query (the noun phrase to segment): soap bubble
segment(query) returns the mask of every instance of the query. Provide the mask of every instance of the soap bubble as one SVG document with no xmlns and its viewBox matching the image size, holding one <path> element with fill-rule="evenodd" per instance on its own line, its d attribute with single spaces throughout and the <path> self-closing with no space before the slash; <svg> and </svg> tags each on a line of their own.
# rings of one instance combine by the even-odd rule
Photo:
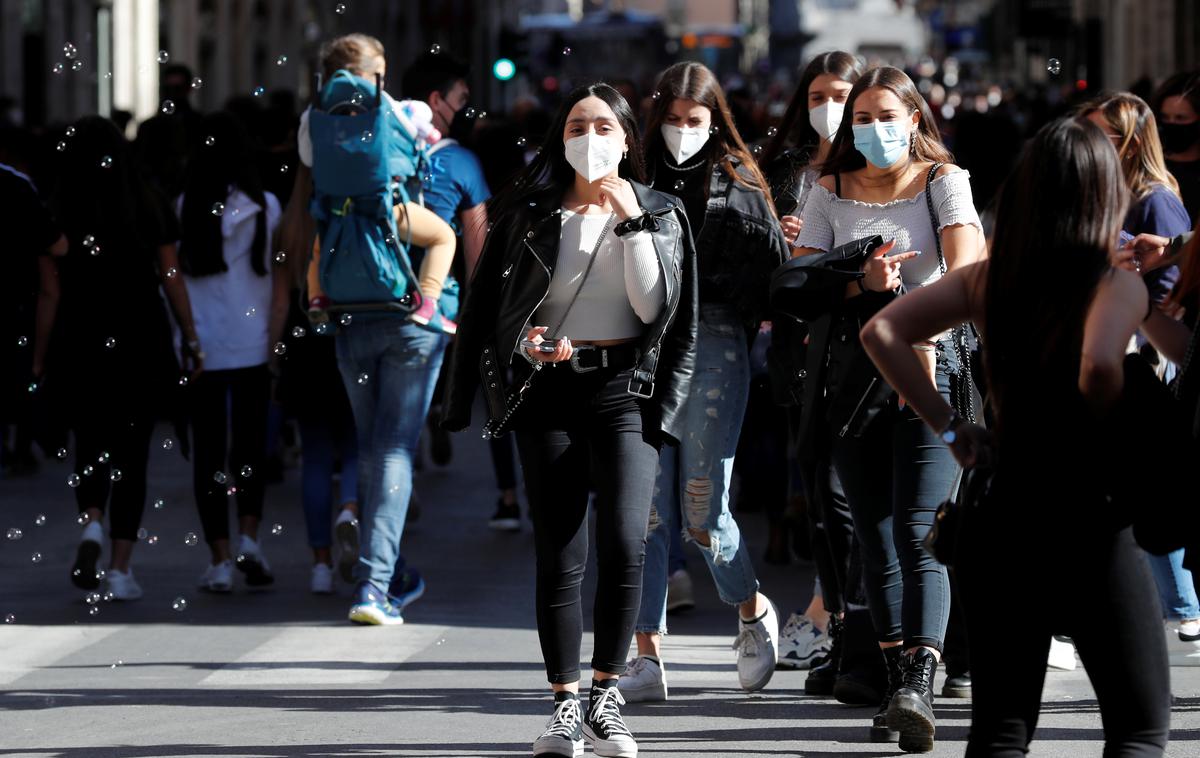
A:
<svg viewBox="0 0 1200 758">
<path fill-rule="evenodd" d="M 85 248 L 90 248 L 94 246 L 95 242 L 95 236 L 88 234 L 90 235 L 85 236 L 82 243 Z"/>
<path fill-rule="evenodd" d="M 174 102 L 168 99 L 163 101 L 160 107 L 160 112 L 165 115 L 173 115 L 176 111 L 176 107 Z"/>
<path fill-rule="evenodd" d="M 569 47 L 564 47 L 562 50 L 562 54 L 565 58 L 565 56 L 570 56 L 572 53 L 572 49 Z"/>
<path fill-rule="evenodd" d="M 720 130 L 718 126 L 714 124 L 710 126 L 709 132 L 710 136 L 718 134 Z"/>
<path fill-rule="evenodd" d="M 374 136 L 373 132 L 369 130 L 366 130 L 361 133 L 360 140 L 363 142 L 369 142 L 373 140 Z"/>
<path fill-rule="evenodd" d="M 149 535 L 148 530 L 144 527 L 140 527 L 137 532 L 137 538 L 144 541 Z"/>
<path fill-rule="evenodd" d="M 85 477 L 94 474 L 94 468 L 90 465 L 83 467 L 82 473 Z"/>
<path fill-rule="evenodd" d="M 42 526 L 46 524 L 47 518 L 44 514 L 38 514 L 35 518 L 34 522 L 36 526 Z"/>
<path fill-rule="evenodd" d="M 1047 71 L 1052 75 L 1057 75 L 1061 73 L 1062 67 L 1061 61 L 1056 58 L 1050 58 L 1047 63 Z"/>
<path fill-rule="evenodd" d="M 684 180 L 680 179 L 675 182 L 673 186 L 674 190 L 679 191 L 683 190 L 685 184 Z"/>
<path fill-rule="evenodd" d="M 221 484 L 225 484 L 228 480 L 228 476 L 222 471 L 218 471 L 214 473 L 213 478 L 214 482 Z"/>
<path fill-rule="evenodd" d="M 334 12 L 339 15 L 345 14 L 346 10 L 346 5 L 343 3 L 337 3 L 334 8 Z"/>
<path fill-rule="evenodd" d="M 204 142 L 206 146 L 211 146 L 215 145 L 216 139 L 210 135 L 205 137 Z"/>
<path fill-rule="evenodd" d="M 28 342 L 28 337 L 24 336 L 19 336 L 17 342 L 18 346 L 23 347 L 27 346 L 29 341 Z"/>
<path fill-rule="evenodd" d="M 362 105 L 365 101 L 365 95 L 360 91 L 355 91 L 351 96 L 350 100 L 352 104 L 357 105 Z"/>
<path fill-rule="evenodd" d="M 172 602 L 172 609 L 178 612 L 186 610 L 188 604 L 186 599 L 180 596 L 175 598 Z"/>
<path fill-rule="evenodd" d="M 225 208 L 225 204 L 222 202 L 215 202 L 211 207 L 211 211 L 212 215 L 217 216 L 222 216 L 224 212 Z"/>
<path fill-rule="evenodd" d="M 276 60 L 276 65 L 281 66 L 285 65 L 288 61 L 288 55 L 279 55 Z"/>
<path fill-rule="evenodd" d="M 103 601 L 111 603 L 115 598 L 115 594 L 111 591 L 106 591 L 102 596 Z"/>
<path fill-rule="evenodd" d="M 110 474 L 110 480 L 113 482 L 120 482 L 123 476 L 121 470 L 117 468 L 113 468 Z"/>
<path fill-rule="evenodd" d="M 439 54 L 442 48 L 440 44 L 434 43 L 429 49 L 430 54 Z"/>
<path fill-rule="evenodd" d="M 75 136 L 76 132 L 76 128 L 73 126 L 67 126 L 64 132 L 65 136 L 69 138 Z"/>
<path fill-rule="evenodd" d="M 479 110 L 478 113 L 477 118 L 480 119 L 485 119 L 488 113 L 484 110 Z"/>
<path fill-rule="evenodd" d="M 517 147 L 524 147 L 527 145 L 527 141 L 525 137 L 519 137 L 516 142 Z"/>
<path fill-rule="evenodd" d="M 106 169 L 109 168 L 113 165 L 113 157 L 105 155 L 101 160 L 99 166 Z"/>
<path fill-rule="evenodd" d="M 82 70 L 83 66 L 83 61 L 79 60 L 75 60 L 71 63 L 70 67 L 72 71 L 78 71 Z"/>
<path fill-rule="evenodd" d="M 16 620 L 16 616 L 10 613 L 5 616 L 5 624 L 13 624 Z"/>
<path fill-rule="evenodd" d="M 64 152 L 67 148 L 67 143 L 64 141 L 59 141 L 56 146 L 56 150 L 59 152 Z"/>
<path fill-rule="evenodd" d="M 472 107 L 468 107 L 464 112 L 464 117 L 470 119 L 475 118 L 477 114 L 476 109 Z"/>
<path fill-rule="evenodd" d="M 167 279 L 174 279 L 178 274 L 178 268 L 172 267 L 167 270 L 166 275 Z"/>
<path fill-rule="evenodd" d="M 249 318 L 255 316 L 257 312 L 255 307 L 249 307 L 245 313 L 245 316 Z"/>
<path fill-rule="evenodd" d="M 89 605 L 94 605 L 100 602 L 101 597 L 98 592 L 89 592 L 85 597 L 85 602 Z"/>
<path fill-rule="evenodd" d="M 293 338 L 301 338 L 305 336 L 306 332 L 305 328 L 301 326 L 297 326 L 292 328 L 291 334 Z"/>
<path fill-rule="evenodd" d="M 767 137 L 773 137 L 777 135 L 778 131 L 777 127 L 772 126 L 768 128 L 767 133 Z"/>
<path fill-rule="evenodd" d="M 119 660 L 112 664 L 110 668 L 115 668 L 113 669 L 120 667 L 124 665 L 122 660 Z"/>
<path fill-rule="evenodd" d="M 203 85 L 203 79 L 199 77 L 193 77 L 191 84 L 191 89 L 200 89 Z"/>
<path fill-rule="evenodd" d="M 23 533 L 21 529 L 13 527 L 15 528 L 9 528 L 6 535 L 8 540 L 19 540 L 23 537 Z"/>
<path fill-rule="evenodd" d="M 102 451 L 98 457 L 97 462 L 101 464 L 107 463 L 111 458 L 110 454 L 106 451 Z"/>
<path fill-rule="evenodd" d="M 66 460 L 68 453 L 67 449 L 64 447 L 58 449 L 56 453 L 56 457 L 60 460 Z"/>
<path fill-rule="evenodd" d="M 100 255 L 101 251 L 101 246 L 95 244 L 90 250 L 90 254 L 92 257 L 96 257 Z"/>
<path fill-rule="evenodd" d="M 66 59 L 76 59 L 78 52 L 76 46 L 68 42 L 63 46 L 63 54 Z"/>
<path fill-rule="evenodd" d="M 95 573 L 95 578 L 102 581 L 106 578 L 107 574 L 106 570 L 100 570 Z"/>
<path fill-rule="evenodd" d="M 69 487 L 75 488 L 79 486 L 81 482 L 81 479 L 79 475 L 75 473 L 70 473 L 67 478 L 67 483 Z"/>
<path fill-rule="evenodd" d="M 276 536 L 281 535 L 284 529 L 282 525 L 276 522 L 271 528 L 271 534 Z"/>
<path fill-rule="evenodd" d="M 284 355 L 286 352 L 286 347 L 285 343 L 281 342 L 277 342 L 273 347 L 273 353 L 276 355 Z"/>
<path fill-rule="evenodd" d="M 661 98 L 662 93 L 659 91 L 655 91 L 652 95 L 652 100 L 657 100 Z"/>
<path fill-rule="evenodd" d="M 107 80 L 111 80 L 113 75 L 111 71 L 104 73 L 103 79 Z"/>
<path fill-rule="evenodd" d="M 257 86 L 252 92 L 253 97 L 262 97 L 265 93 L 265 88 L 262 86 Z"/>
<path fill-rule="evenodd" d="M 160 498 L 155 500 L 152 507 L 156 510 L 161 510 L 166 506 L 165 500 Z"/>
<path fill-rule="evenodd" d="M 39 385 L 35 380 L 29 384 L 27 388 L 29 393 L 34 393 L 38 391 Z"/>
<path fill-rule="evenodd" d="M 179 378 L 179 386 L 187 386 L 189 382 L 188 376 L 184 375 Z"/>
<path fill-rule="evenodd" d="M 156 545 L 159 539 L 157 535 L 151 535 L 147 540 L 147 545 Z"/>
<path fill-rule="evenodd" d="M 369 375 L 365 372 L 359 374 L 357 378 L 357 382 L 360 386 L 364 386 L 368 383 L 369 379 Z"/>
<path fill-rule="evenodd" d="M 282 174 L 286 174 L 290 170 L 290 166 L 285 163 L 280 166 L 279 172 Z"/>
<path fill-rule="evenodd" d="M 115 338 L 110 337 L 105 340 L 105 347 L 111 349 L 115 347 L 116 343 Z"/>
<path fill-rule="evenodd" d="M 89 615 L 94 616 L 98 615 L 100 612 L 100 608 L 97 606 L 91 606 L 88 611 Z"/>
<path fill-rule="evenodd" d="M 249 478 L 253 475 L 253 471 L 252 467 L 248 465 L 241 466 L 240 473 L 241 478 Z"/>
<path fill-rule="evenodd" d="M 283 251 L 278 251 L 274 257 L 274 261 L 278 264 L 282 264 L 286 262 L 287 258 L 287 254 Z"/>
<path fill-rule="evenodd" d="M 192 547 L 198 545 L 198 536 L 193 532 L 189 532 L 185 534 L 184 541 L 185 546 Z"/>
<path fill-rule="evenodd" d="M 56 62 L 51 69 L 54 74 L 62 74 L 65 70 L 65 64 L 61 62 Z"/>
<path fill-rule="evenodd" d="M 31 562 L 35 563 L 40 563 L 43 558 L 42 554 L 39 552 L 34 552 L 31 556 Z"/>
<path fill-rule="evenodd" d="M 349 326 L 352 322 L 352 318 L 351 314 L 347 313 L 343 313 L 339 318 L 339 324 L 342 326 Z"/>
<path fill-rule="evenodd" d="M 157 55 L 156 59 L 159 64 L 166 64 L 170 58 L 169 53 L 165 50 L 160 50 Z"/>
<path fill-rule="evenodd" d="M 170 438 L 165 438 L 162 442 L 162 449 L 169 451 L 173 449 L 174 445 L 174 440 Z"/>
<path fill-rule="evenodd" d="M 760 155 L 763 151 L 763 147 L 760 145 L 754 145 L 751 150 L 753 155 Z"/>
</svg>

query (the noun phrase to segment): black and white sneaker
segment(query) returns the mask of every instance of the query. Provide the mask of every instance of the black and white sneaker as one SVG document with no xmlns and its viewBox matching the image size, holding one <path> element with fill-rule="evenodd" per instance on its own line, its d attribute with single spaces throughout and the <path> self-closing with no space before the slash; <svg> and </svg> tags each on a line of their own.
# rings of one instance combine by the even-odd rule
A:
<svg viewBox="0 0 1200 758">
<path fill-rule="evenodd" d="M 532 756 L 565 756 L 571 758 L 581 758 L 584 753 L 584 743 L 582 729 L 582 713 L 577 693 L 560 692 L 555 695 L 555 711 L 545 731 L 533 744 Z"/>
<path fill-rule="evenodd" d="M 503 498 L 500 498 L 497 504 L 497 510 L 490 520 L 489 525 L 491 529 L 499 531 L 512 532 L 520 531 L 521 526 L 520 517 L 520 506 L 516 503 L 510 504 L 506 504 Z"/>
<path fill-rule="evenodd" d="M 596 755 L 605 758 L 636 758 L 638 754 L 637 743 L 623 721 L 619 708 L 625 701 L 617 687 L 618 680 L 610 679 L 592 684 L 589 708 L 584 721 L 583 730 L 584 737 L 591 745 Z"/>
</svg>

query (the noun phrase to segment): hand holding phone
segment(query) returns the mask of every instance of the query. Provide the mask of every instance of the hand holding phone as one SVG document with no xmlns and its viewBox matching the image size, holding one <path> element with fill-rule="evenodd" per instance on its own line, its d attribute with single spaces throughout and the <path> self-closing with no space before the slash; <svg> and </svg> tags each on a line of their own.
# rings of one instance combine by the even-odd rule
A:
<svg viewBox="0 0 1200 758">
<path fill-rule="evenodd" d="M 520 346 L 524 349 L 549 354 L 554 353 L 557 349 L 557 343 L 552 341 L 545 341 L 538 343 L 528 339 L 521 339 Z"/>
</svg>

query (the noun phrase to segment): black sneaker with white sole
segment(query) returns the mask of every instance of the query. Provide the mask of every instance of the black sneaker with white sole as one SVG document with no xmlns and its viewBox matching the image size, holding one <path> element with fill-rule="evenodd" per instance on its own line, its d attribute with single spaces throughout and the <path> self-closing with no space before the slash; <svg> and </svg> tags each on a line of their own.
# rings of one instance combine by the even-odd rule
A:
<svg viewBox="0 0 1200 758">
<path fill-rule="evenodd" d="M 626 702 L 617 687 L 618 679 L 610 679 L 594 682 L 591 689 L 589 707 L 583 723 L 583 734 L 597 756 L 604 758 L 636 758 L 638 751 L 637 744 L 622 718 L 619 707 Z"/>
<path fill-rule="evenodd" d="M 511 532 L 519 531 L 521 527 L 520 516 L 520 508 L 517 503 L 506 504 L 502 498 L 498 501 L 496 511 L 489 521 L 489 526 L 492 530 Z"/>
<path fill-rule="evenodd" d="M 584 753 L 584 742 L 582 730 L 582 713 L 578 695 L 571 692 L 558 692 L 555 697 L 555 711 L 545 731 L 533 744 L 532 756 L 563 756 L 567 758 L 580 758 Z"/>
</svg>

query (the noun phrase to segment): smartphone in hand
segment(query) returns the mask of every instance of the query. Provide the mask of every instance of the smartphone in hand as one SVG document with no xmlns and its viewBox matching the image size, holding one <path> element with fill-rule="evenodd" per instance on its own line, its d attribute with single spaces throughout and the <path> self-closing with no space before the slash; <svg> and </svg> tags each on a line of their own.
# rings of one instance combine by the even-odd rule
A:
<svg viewBox="0 0 1200 758">
<path fill-rule="evenodd" d="M 557 341 L 544 341 L 540 343 L 536 343 L 531 340 L 526 339 L 522 339 L 520 345 L 522 348 L 546 354 L 550 354 L 556 352 L 557 348 Z"/>
</svg>

